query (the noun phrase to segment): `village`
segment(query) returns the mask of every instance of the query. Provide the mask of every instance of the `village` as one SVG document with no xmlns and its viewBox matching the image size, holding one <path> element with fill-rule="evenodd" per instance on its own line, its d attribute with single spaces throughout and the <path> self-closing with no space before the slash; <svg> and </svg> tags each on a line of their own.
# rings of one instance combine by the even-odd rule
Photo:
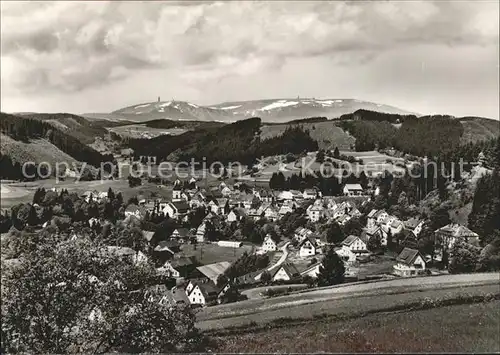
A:
<svg viewBox="0 0 500 355">
<path fill-rule="evenodd" d="M 464 226 L 452 223 L 433 231 L 438 242 L 431 254 L 421 254 L 416 246 L 425 221 L 416 217 L 402 220 L 382 209 L 369 208 L 371 199 L 379 192 L 377 187 L 365 189 L 359 184 L 345 184 L 342 188 L 343 196 L 323 196 L 318 189 L 275 191 L 263 188 L 251 188 L 240 182 L 230 184 L 222 181 L 208 190 L 195 177 L 182 181 L 173 181 L 172 199 L 138 197 L 130 200 L 123 209 L 124 224 L 141 226 L 145 221 L 166 220 L 173 222 L 160 237 L 158 232 L 141 230 L 145 242 L 143 250 L 135 250 L 130 247 L 108 246 L 109 251 L 124 257 L 131 257 L 135 263 L 154 262 L 160 282 L 153 287 L 164 294 L 164 301 L 172 305 L 183 303 L 197 307 L 244 300 L 247 296 L 256 297 L 251 289 L 265 287 L 286 290 L 314 287 L 328 249 L 332 248 L 343 262 L 345 271 L 343 282 L 441 274 L 446 272 L 436 265 L 443 262 L 443 251 L 449 251 L 457 240 L 478 246 L 479 236 Z M 99 192 L 95 190 L 86 192 L 79 197 L 87 203 L 105 203 L 111 196 L 116 196 L 117 191 Z M 109 222 L 102 215 L 89 218 L 87 222 L 91 229 L 99 231 Z M 403 247 L 390 248 L 397 236 L 404 236 Z M 256 236 L 249 238 L 244 235 L 255 231 L 241 232 L 247 228 L 259 229 Z M 333 226 L 339 230 L 325 231 L 325 226 Z M 260 292 L 257 297 L 267 297 L 266 292 Z M 79 231 L 75 229 L 73 233 L 75 238 Z M 193 213 L 198 217 L 193 222 Z M 342 231 L 353 231 L 346 235 Z M 48 221 L 42 227 L 52 223 Z"/>
</svg>

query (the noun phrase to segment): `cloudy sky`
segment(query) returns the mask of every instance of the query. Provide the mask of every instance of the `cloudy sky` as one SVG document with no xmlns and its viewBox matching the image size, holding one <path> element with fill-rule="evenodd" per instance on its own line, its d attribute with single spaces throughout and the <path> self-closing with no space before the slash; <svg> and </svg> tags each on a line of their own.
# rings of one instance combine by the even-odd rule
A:
<svg viewBox="0 0 500 355">
<path fill-rule="evenodd" d="M 414 1 L 328 2 L 275 1 L 271 2 L 96 2 L 25 2 L 1 1 L 1 109 L 8 112 L 25 111 L 56 112 L 108 112 L 125 106 L 162 99 L 186 100 L 199 104 L 213 104 L 226 101 L 289 97 L 354 98 L 392 105 L 415 112 L 499 117 L 499 1 L 418 2 Z"/>
</svg>

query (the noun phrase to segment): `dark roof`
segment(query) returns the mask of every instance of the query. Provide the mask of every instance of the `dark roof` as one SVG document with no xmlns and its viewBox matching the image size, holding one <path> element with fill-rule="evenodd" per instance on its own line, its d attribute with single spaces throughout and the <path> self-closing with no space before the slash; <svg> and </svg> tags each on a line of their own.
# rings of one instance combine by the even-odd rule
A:
<svg viewBox="0 0 500 355">
<path fill-rule="evenodd" d="M 180 257 L 169 261 L 170 265 L 174 268 L 175 268 L 194 265 L 194 263 L 191 257 Z"/>
<path fill-rule="evenodd" d="M 177 231 L 179 236 L 182 237 L 187 237 L 189 234 L 189 229 L 187 228 L 178 228 L 173 232 Z"/>
<path fill-rule="evenodd" d="M 407 228 L 411 229 L 415 229 L 418 225 L 420 223 L 420 219 L 414 217 L 408 220 L 404 221 L 404 226 Z"/>
<path fill-rule="evenodd" d="M 206 193 L 207 197 L 214 198 L 222 198 L 223 196 L 223 195 L 220 190 L 216 189 L 217 190 L 212 190 Z"/>
<path fill-rule="evenodd" d="M 352 244 L 358 237 L 353 235 L 350 235 L 342 241 L 342 245 L 348 246 Z"/>
<path fill-rule="evenodd" d="M 185 212 L 189 209 L 189 205 L 185 202 L 180 201 L 178 202 L 173 202 L 170 204 L 174 205 L 177 210 L 181 213 Z"/>
<path fill-rule="evenodd" d="M 311 246 L 316 247 L 316 240 L 311 237 L 307 237 L 303 239 L 299 245 L 299 247 L 303 245 L 306 241 L 308 241 L 313 245 Z"/>
<path fill-rule="evenodd" d="M 198 282 L 197 284 L 199 287 L 206 300 L 212 298 L 216 298 L 220 290 L 219 289 L 214 282 L 210 281 L 206 282 Z"/>
<path fill-rule="evenodd" d="M 176 251 L 174 250 L 179 248 L 179 244 L 177 241 L 171 240 L 167 240 L 169 241 L 160 241 L 154 250 L 157 251 L 169 251 L 174 252 Z"/>
<path fill-rule="evenodd" d="M 396 261 L 406 264 L 411 264 L 419 254 L 419 251 L 415 249 L 407 248 L 405 247 L 401 252 L 396 259 Z"/>
<path fill-rule="evenodd" d="M 272 274 L 272 279 L 282 267 L 289 276 L 291 278 L 300 274 L 295 265 L 291 263 L 283 263 L 282 265 L 276 268 Z"/>
<path fill-rule="evenodd" d="M 231 211 L 233 212 L 238 216 L 246 216 L 246 210 L 243 208 L 235 208 Z"/>
<path fill-rule="evenodd" d="M 258 270 L 238 277 L 236 279 L 236 283 L 241 284 L 252 284 L 260 282 L 260 280 L 255 280 L 255 277 L 262 273 L 262 270 Z"/>
</svg>

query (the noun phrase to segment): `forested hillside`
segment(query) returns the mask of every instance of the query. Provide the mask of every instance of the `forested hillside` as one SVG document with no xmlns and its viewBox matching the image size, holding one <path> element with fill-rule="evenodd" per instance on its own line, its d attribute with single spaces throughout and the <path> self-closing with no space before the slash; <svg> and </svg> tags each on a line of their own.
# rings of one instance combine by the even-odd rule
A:
<svg viewBox="0 0 500 355">
<path fill-rule="evenodd" d="M 79 141 L 78 139 L 62 131 L 44 120 L 37 119 L 20 116 L 16 116 L 4 113 L 0 113 L 0 126 L 1 132 L 9 136 L 15 140 L 20 141 L 28 142 L 33 139 L 45 139 L 65 153 L 69 155 L 78 161 L 85 162 L 97 167 L 103 162 L 113 160 L 113 155 L 103 155 Z"/>
<path fill-rule="evenodd" d="M 367 121 L 363 120 L 357 121 L 343 121 L 339 123 L 340 127 L 351 135 L 355 137 L 355 151 L 368 151 L 378 149 L 376 148 L 382 149 L 393 146 L 397 132 L 397 130 L 393 125 L 386 121 Z"/>
<path fill-rule="evenodd" d="M 205 157 L 208 164 L 217 161 L 225 163 L 237 161 L 246 164 L 253 162 L 258 156 L 291 153 L 299 153 L 305 150 L 312 151 L 318 149 L 318 145 L 310 136 L 299 127 L 287 128 L 281 135 L 262 141 L 259 136 L 261 124 L 260 118 L 253 118 L 233 123 L 219 128 L 215 127 L 198 129 L 176 136 L 161 136 L 150 139 L 131 139 L 129 144 L 134 150 L 136 156 L 146 155 L 151 156 L 156 156 L 159 161 L 167 159 L 188 161 L 192 158 L 200 162 Z"/>
<path fill-rule="evenodd" d="M 464 129 L 461 123 L 457 120 L 448 116 L 424 116 L 416 119 L 405 119 L 400 128 L 395 127 L 388 121 L 381 121 L 377 120 L 369 121 L 364 120 L 342 121 L 339 125 L 356 138 L 355 147 L 357 151 L 361 151 L 372 150 L 377 148 L 382 149 L 388 147 L 393 147 L 402 152 L 419 156 L 433 156 L 454 150 L 460 145 Z"/>
<path fill-rule="evenodd" d="M 405 121 L 409 119 L 415 119 L 418 117 L 415 115 L 405 115 L 385 113 L 381 112 L 373 111 L 361 109 L 351 113 L 342 115 L 339 119 L 342 120 L 354 120 L 377 121 L 386 121 L 392 123 L 400 123 Z"/>
</svg>

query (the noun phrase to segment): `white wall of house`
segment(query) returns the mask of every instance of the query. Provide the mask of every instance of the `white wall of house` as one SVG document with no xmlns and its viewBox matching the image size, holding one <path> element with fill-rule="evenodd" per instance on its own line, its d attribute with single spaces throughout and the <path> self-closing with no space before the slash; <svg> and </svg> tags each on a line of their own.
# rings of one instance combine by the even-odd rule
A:
<svg viewBox="0 0 500 355">
<path fill-rule="evenodd" d="M 289 275 L 286 272 L 282 266 L 275 275 L 274 274 L 273 281 L 275 281 L 282 280 L 287 281 L 291 280 L 290 279 Z"/>
<path fill-rule="evenodd" d="M 206 303 L 205 297 L 204 296 L 198 285 L 196 285 L 193 290 L 189 293 L 188 298 L 191 304 L 198 304 L 205 305 Z"/>
<path fill-rule="evenodd" d="M 275 242 L 270 238 L 266 238 L 263 243 L 262 248 L 264 251 L 269 252 L 275 251 L 277 250 L 277 246 Z"/>
<path fill-rule="evenodd" d="M 311 256 L 316 254 L 316 248 L 308 241 L 307 241 L 302 244 L 299 251 L 299 255 L 302 257 L 306 257 Z"/>
<path fill-rule="evenodd" d="M 420 275 L 421 274 L 425 271 L 425 262 L 420 255 L 418 255 L 411 265 L 399 262 L 394 266 L 394 270 L 396 274 L 403 277 Z"/>
</svg>

